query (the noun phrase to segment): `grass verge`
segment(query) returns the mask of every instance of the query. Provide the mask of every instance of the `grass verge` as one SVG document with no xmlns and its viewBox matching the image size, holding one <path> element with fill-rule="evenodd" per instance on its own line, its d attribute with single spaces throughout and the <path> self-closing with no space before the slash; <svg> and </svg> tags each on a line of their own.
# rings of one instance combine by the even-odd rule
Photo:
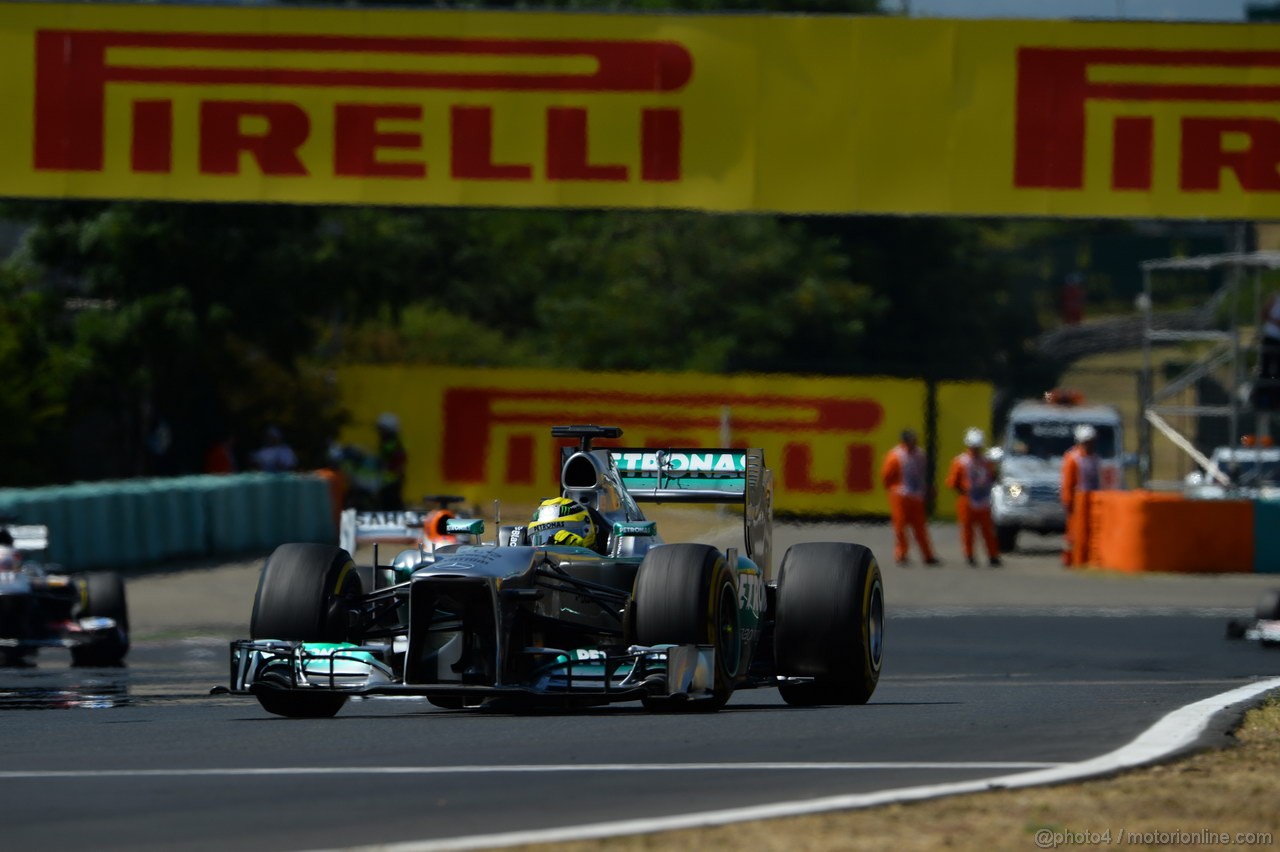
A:
<svg viewBox="0 0 1280 852">
<path fill-rule="evenodd" d="M 1113 777 L 1061 786 L 974 794 L 922 802 L 710 828 L 556 845 L 557 852 L 638 852 L 642 850 L 751 850 L 757 852 L 825 852 L 829 850 L 988 850 L 1084 847 L 1164 848 L 1181 847 L 1234 849 L 1273 848 L 1280 842 L 1280 698 L 1274 693 L 1264 704 L 1248 712 L 1233 736 L 1233 746 L 1201 752 L 1170 763 L 1128 771 Z"/>
</svg>

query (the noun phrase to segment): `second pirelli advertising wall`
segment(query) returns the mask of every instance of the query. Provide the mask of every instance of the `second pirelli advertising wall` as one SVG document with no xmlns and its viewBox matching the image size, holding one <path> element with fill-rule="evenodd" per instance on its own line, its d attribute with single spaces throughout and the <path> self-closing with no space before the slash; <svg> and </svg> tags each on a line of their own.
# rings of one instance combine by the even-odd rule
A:
<svg viewBox="0 0 1280 852">
<path fill-rule="evenodd" d="M 888 498 L 878 478 L 881 461 L 905 427 L 926 435 L 927 386 L 915 380 L 593 372 L 384 366 L 348 367 L 338 372 L 342 402 L 355 416 L 342 435 L 343 442 L 370 447 L 374 444 L 376 416 L 386 410 L 399 416 L 409 458 L 405 497 L 412 501 L 427 493 L 457 493 L 479 504 L 496 499 L 527 503 L 558 493 L 560 444 L 550 436 L 551 425 L 590 423 L 624 427 L 623 445 L 635 447 L 720 447 L 726 418 L 731 447 L 763 447 L 767 465 L 774 471 L 775 507 L 781 511 L 834 514 L 888 514 Z M 961 452 L 964 430 L 971 426 L 990 427 L 992 388 L 982 383 L 941 383 L 935 387 L 937 483 L 940 487 L 951 457 Z M 953 515 L 953 501 L 944 495 L 937 505 L 939 516 Z"/>
<path fill-rule="evenodd" d="M 29 3 L 0 3 L 0 192 L 9 196 L 537 207 L 691 208 L 718 211 L 1274 219 L 1280 217 L 1280 28 L 1263 25 L 1196 25 L 782 16 L 622 15 Z"/>
</svg>

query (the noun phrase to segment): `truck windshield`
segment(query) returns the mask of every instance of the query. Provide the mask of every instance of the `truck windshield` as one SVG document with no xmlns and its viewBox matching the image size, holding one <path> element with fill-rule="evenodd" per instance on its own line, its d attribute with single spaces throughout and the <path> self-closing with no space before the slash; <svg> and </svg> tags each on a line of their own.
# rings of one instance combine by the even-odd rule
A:
<svg viewBox="0 0 1280 852">
<path fill-rule="evenodd" d="M 1075 443 L 1073 431 L 1077 423 L 1065 421 L 1038 421 L 1013 424 L 1011 452 L 1016 455 L 1030 455 L 1045 459 L 1063 456 Z M 1101 458 L 1113 458 L 1116 454 L 1116 435 L 1114 427 L 1102 424 L 1093 424 L 1097 432 L 1095 451 Z"/>
</svg>

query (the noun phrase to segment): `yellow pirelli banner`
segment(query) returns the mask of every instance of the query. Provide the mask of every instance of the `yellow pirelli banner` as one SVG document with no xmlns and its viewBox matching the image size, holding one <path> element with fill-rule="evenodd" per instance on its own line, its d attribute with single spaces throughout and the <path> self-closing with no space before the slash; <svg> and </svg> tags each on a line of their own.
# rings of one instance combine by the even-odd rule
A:
<svg viewBox="0 0 1280 852">
<path fill-rule="evenodd" d="M 615 15 L 279 8 L 20 4 L 0 4 L 0 193 L 12 196 L 534 207 L 615 207 L 831 213 L 1117 216 L 1269 219 L 1280 217 L 1280 28 L 1262 25 L 916 20 L 884 17 Z"/>
<path fill-rule="evenodd" d="M 354 417 L 341 438 L 346 443 L 372 445 L 375 419 L 384 410 L 398 415 L 409 458 L 406 498 L 441 492 L 457 493 L 480 503 L 497 498 L 528 504 L 559 492 L 559 448 L 573 443 L 551 438 L 550 426 L 588 423 L 623 427 L 620 445 L 645 447 L 761 447 L 774 474 L 775 509 L 809 513 L 880 514 L 888 512 L 888 499 L 879 479 L 880 462 L 905 427 L 923 432 L 926 390 L 923 382 L 911 380 L 637 373 L 605 373 L 541 370 L 441 368 L 424 366 L 362 366 L 339 370 L 341 400 Z M 977 425 L 989 418 L 990 386 L 973 386 L 955 399 L 955 424 Z"/>
</svg>

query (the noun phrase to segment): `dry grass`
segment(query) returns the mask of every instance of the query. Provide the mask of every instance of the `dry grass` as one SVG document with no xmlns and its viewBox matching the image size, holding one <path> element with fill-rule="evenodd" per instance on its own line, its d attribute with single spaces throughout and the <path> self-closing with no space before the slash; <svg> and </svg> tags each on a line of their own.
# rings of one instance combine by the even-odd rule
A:
<svg viewBox="0 0 1280 852">
<path fill-rule="evenodd" d="M 645 850 L 711 850 L 767 852 L 826 852 L 830 850 L 1026 850 L 1038 848 L 1037 832 L 1059 835 L 1059 846 L 1114 846 L 1126 848 L 1162 848 L 1192 846 L 1232 849 L 1271 847 L 1280 844 L 1280 703 L 1275 696 L 1265 705 L 1248 713 L 1235 735 L 1234 747 L 1202 752 L 1167 765 L 1130 771 L 1111 778 L 1063 786 L 975 794 L 915 803 L 702 829 L 556 845 L 562 852 L 641 852 Z M 1161 832 L 1176 833 L 1228 834 L 1231 839 L 1226 844 L 1179 842 L 1179 838 L 1141 837 Z M 1270 833 L 1270 842 L 1246 842 L 1250 834 Z M 1110 843 L 1102 842 L 1109 829 Z"/>
</svg>

